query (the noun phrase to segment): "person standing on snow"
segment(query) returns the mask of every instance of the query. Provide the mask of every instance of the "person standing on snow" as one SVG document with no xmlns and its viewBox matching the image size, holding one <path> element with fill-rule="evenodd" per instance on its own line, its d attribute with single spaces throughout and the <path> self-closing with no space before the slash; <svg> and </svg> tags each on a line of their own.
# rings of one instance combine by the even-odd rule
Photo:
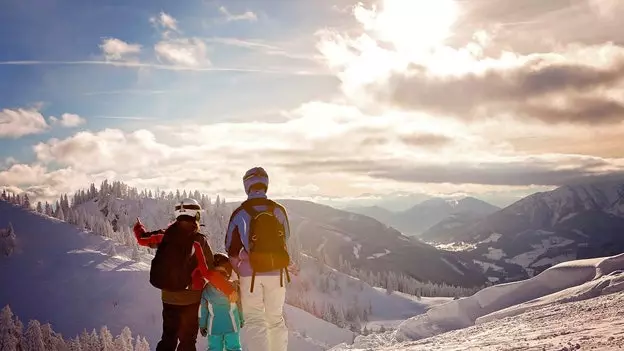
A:
<svg viewBox="0 0 624 351">
<path fill-rule="evenodd" d="M 240 340 L 240 330 L 243 324 L 240 306 L 236 303 L 230 302 L 226 296 L 209 284 L 203 289 L 200 311 L 200 332 L 202 336 L 207 337 L 208 341 L 208 346 L 207 351 L 242 351 Z M 232 272 L 232 267 L 227 255 L 220 253 L 214 254 L 215 269 L 221 272 L 226 279 L 230 279 Z"/>
<path fill-rule="evenodd" d="M 134 233 L 139 245 L 157 248 L 156 254 L 152 261 L 150 271 L 150 283 L 155 287 L 161 289 L 162 303 L 163 330 L 161 339 L 156 348 L 157 351 L 180 351 L 196 351 L 196 343 L 199 326 L 198 315 L 202 291 L 206 279 L 233 302 L 238 301 L 238 294 L 224 277 L 218 271 L 214 270 L 213 253 L 204 235 L 199 232 L 199 226 L 201 207 L 195 199 L 184 199 L 174 207 L 176 220 L 165 230 L 159 230 L 147 233 L 139 218 L 133 228 Z"/>
<path fill-rule="evenodd" d="M 288 267 L 291 263 L 287 247 L 287 241 L 290 235 L 289 223 L 285 207 L 267 198 L 268 182 L 268 175 L 262 167 L 255 167 L 246 172 L 243 178 L 244 187 L 248 197 L 233 213 L 230 219 L 225 241 L 225 246 L 234 270 L 240 278 L 241 302 L 245 324 L 242 333 L 243 344 L 248 351 L 287 351 L 288 333 L 283 316 L 283 307 L 285 300 L 285 287 L 284 278 L 289 281 Z"/>
</svg>

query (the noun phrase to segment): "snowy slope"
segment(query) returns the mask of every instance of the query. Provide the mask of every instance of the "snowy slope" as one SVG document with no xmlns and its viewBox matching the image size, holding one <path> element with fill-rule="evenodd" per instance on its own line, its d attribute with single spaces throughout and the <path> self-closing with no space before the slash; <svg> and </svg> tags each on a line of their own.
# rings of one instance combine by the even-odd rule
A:
<svg viewBox="0 0 624 351">
<path fill-rule="evenodd" d="M 417 351 L 443 350 L 448 351 L 551 351 L 595 350 L 606 351 L 621 351 L 624 347 L 624 335 L 622 331 L 624 327 L 624 291 L 584 300 L 562 304 L 554 304 L 513 317 L 507 318 L 437 335 L 433 337 L 412 342 L 390 343 L 383 336 L 360 343 L 357 347 L 349 348 L 343 345 L 330 350 L 334 351 L 352 350 Z"/>
<path fill-rule="evenodd" d="M 0 290 L 0 305 L 10 304 L 11 308 L 22 320 L 37 319 L 43 323 L 50 322 L 56 331 L 69 336 L 78 335 L 83 329 L 92 330 L 107 325 L 113 334 L 118 334 L 124 326 L 129 326 L 135 334 L 145 335 L 151 345 L 156 345 L 161 333 L 161 304 L 159 292 L 148 283 L 149 256 L 144 253 L 143 262 L 129 260 L 133 249 L 115 243 L 111 240 L 78 229 L 72 225 L 16 207 L 0 200 L 0 228 L 5 228 L 11 221 L 16 235 L 18 248 L 10 257 L 0 257 L 0 281 L 7 282 Z M 286 313 L 291 329 L 291 350 L 324 350 L 331 345 L 352 340 L 353 335 L 350 331 L 339 328 L 293 307 L 288 307 Z M 201 338 L 198 347 L 205 348 L 205 339 Z M 319 339 L 311 339 L 310 335 L 319 336 Z"/>
<path fill-rule="evenodd" d="M 545 308 L 552 309 L 563 304 L 591 299 L 604 295 L 618 293 L 617 297 L 608 298 L 622 301 L 624 288 L 624 253 L 616 256 L 567 262 L 559 264 L 528 280 L 485 288 L 474 295 L 431 308 L 427 313 L 412 318 L 402 323 L 396 332 L 374 337 L 359 337 L 352 349 L 366 348 L 383 349 L 382 344 L 395 343 L 394 347 L 387 350 L 400 348 L 419 350 L 432 347 L 448 349 L 446 344 L 452 343 L 452 347 L 448 345 L 449 349 L 468 349 L 475 346 L 470 341 L 465 339 L 454 340 L 451 336 L 459 333 L 445 333 L 449 331 L 470 327 L 476 324 L 487 326 L 501 324 L 500 320 L 509 317 L 523 319 L 522 313 L 533 313 Z M 479 345 L 489 345 L 496 349 L 502 349 L 500 345 L 483 342 Z M 406 344 L 408 341 L 425 339 L 417 343 Z M 349 348 L 342 345 L 335 350 Z M 472 335 L 467 331 L 458 334 Z M 505 320 L 507 326 L 514 324 Z M 473 328 L 482 331 L 487 328 Z M 422 349 L 415 345 L 424 345 Z M 521 337 L 515 333 L 516 338 Z"/>
<path fill-rule="evenodd" d="M 358 329 L 378 330 L 382 325 L 384 329 L 395 328 L 404 320 L 410 317 L 424 313 L 431 307 L 451 301 L 453 298 L 437 297 L 418 297 L 398 292 L 389 293 L 386 289 L 371 286 L 358 279 L 331 268 L 304 254 L 301 264 L 301 271 L 297 276 L 293 276 L 291 284 L 287 294 L 289 302 L 297 306 L 302 306 L 304 310 L 310 310 L 314 313 L 321 314 L 326 313 L 329 306 L 337 310 L 342 310 L 337 318 L 342 318 L 342 320 L 331 320 L 339 325 L 345 323 L 347 319 L 359 321 Z M 359 317 L 348 318 L 349 313 Z"/>
</svg>

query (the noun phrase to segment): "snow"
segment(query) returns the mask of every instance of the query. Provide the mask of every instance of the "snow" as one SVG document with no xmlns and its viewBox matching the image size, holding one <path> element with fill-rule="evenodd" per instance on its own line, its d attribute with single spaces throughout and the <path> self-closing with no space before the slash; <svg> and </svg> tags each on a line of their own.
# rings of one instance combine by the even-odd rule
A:
<svg viewBox="0 0 624 351">
<path fill-rule="evenodd" d="M 566 254 L 560 255 L 550 258 L 552 257 L 545 257 L 540 259 L 536 261 L 531 264 L 532 267 L 549 266 L 550 266 L 563 262 L 571 260 L 575 260 L 577 258 L 575 253 L 570 253 Z"/>
<path fill-rule="evenodd" d="M 482 267 L 484 273 L 490 269 L 495 270 L 493 271 L 501 272 L 505 269 L 495 264 L 488 262 L 481 261 L 477 260 L 473 260 L 474 263 Z"/>
<path fill-rule="evenodd" d="M 385 288 L 373 287 L 356 278 L 343 273 L 325 265 L 321 265 L 315 260 L 304 254 L 301 264 L 301 270 L 298 276 L 293 276 L 287 295 L 288 299 L 302 300 L 309 304 L 313 303 L 317 308 L 330 304 L 348 310 L 370 309 L 368 316 L 368 322 L 363 324 L 368 328 L 377 330 L 381 325 L 385 328 L 395 328 L 406 319 L 419 314 L 425 313 L 430 307 L 451 301 L 449 297 L 438 297 L 432 298 L 426 297 L 418 298 L 414 296 L 395 291 L 389 294 Z M 327 286 L 319 289 L 319 286 Z"/>
<path fill-rule="evenodd" d="M 328 231 L 334 234 L 339 237 L 348 242 L 352 242 L 354 240 L 349 236 L 347 235 L 342 232 L 335 230 L 330 230 Z"/>
<path fill-rule="evenodd" d="M 573 229 L 572 231 L 577 234 L 586 238 L 590 238 L 590 236 L 586 234 L 579 229 Z"/>
<path fill-rule="evenodd" d="M 373 259 L 382 257 L 391 253 L 391 251 L 386 249 L 385 249 L 383 253 L 375 253 L 370 256 L 367 257 L 367 259 Z"/>
<path fill-rule="evenodd" d="M 428 243 L 433 245 L 437 248 L 441 250 L 450 251 L 466 251 L 471 250 L 476 248 L 475 244 L 460 242 L 459 243 L 453 242 L 454 243 L 442 244 Z"/>
<path fill-rule="evenodd" d="M 498 233 L 492 233 L 489 237 L 479 242 L 480 243 L 486 243 L 497 242 L 502 236 L 502 234 Z"/>
<path fill-rule="evenodd" d="M 353 247 L 353 253 L 356 259 L 359 259 L 360 257 L 359 253 L 362 247 L 362 245 L 361 244 L 357 244 L 357 245 Z"/>
<path fill-rule="evenodd" d="M 489 259 L 492 260 L 499 260 L 506 256 L 506 255 L 502 249 L 492 248 L 494 247 L 488 247 L 488 253 L 483 255 L 484 256 Z"/>
<path fill-rule="evenodd" d="M 524 268 L 528 273 L 530 269 L 528 267 L 534 266 L 532 263 L 540 256 L 546 253 L 550 248 L 559 247 L 563 247 L 574 243 L 575 241 L 556 236 L 553 236 L 547 239 L 543 239 L 540 244 L 530 245 L 535 249 L 531 251 L 525 252 L 510 259 L 505 259 L 506 262 L 518 265 Z"/>
<path fill-rule="evenodd" d="M 574 217 L 578 214 L 577 212 L 573 212 L 564 216 L 560 219 L 557 221 L 560 223 L 565 221 Z"/>
<path fill-rule="evenodd" d="M 114 335 L 119 334 L 124 326 L 129 326 L 134 335 L 145 336 L 151 345 L 155 346 L 161 335 L 161 305 L 160 292 L 149 284 L 149 262 L 152 257 L 144 252 L 142 261 L 131 260 L 132 249 L 97 235 L 81 230 L 70 224 L 22 209 L 0 200 L 0 229 L 12 222 L 18 240 L 19 250 L 9 257 L 0 257 L 0 281 L 7 282 L 0 291 L 0 300 L 3 307 L 6 303 L 21 320 L 37 319 L 43 323 L 51 323 L 54 330 L 68 338 L 79 334 L 83 329 L 98 330 L 106 324 Z M 353 333 L 317 318 L 310 314 L 287 304 L 285 312 L 289 325 L 289 350 L 316 351 L 325 350 L 338 343 L 353 341 Z M 206 349 L 206 338 L 198 337 L 197 349 Z M 406 304 L 414 302 L 401 298 Z"/>
<path fill-rule="evenodd" d="M 284 311 L 287 324 L 290 332 L 289 350 L 301 350 L 303 346 L 307 350 L 326 350 L 335 345 L 345 342 L 352 342 L 355 334 L 348 330 L 339 328 L 332 324 L 316 317 L 302 310 L 286 304 Z M 293 338 L 298 340 L 293 342 Z"/>
<path fill-rule="evenodd" d="M 454 265 L 443 257 L 441 257 L 441 260 L 444 262 L 454 270 L 460 274 L 462 275 L 466 274 L 464 272 L 460 270 Z"/>
<path fill-rule="evenodd" d="M 424 314 L 412 318 L 401 324 L 396 332 L 370 337 L 358 337 L 354 346 L 341 345 L 332 350 L 360 349 L 383 350 L 427 350 L 431 348 L 449 350 L 481 350 L 528 349 L 541 350 L 543 346 L 553 347 L 562 342 L 570 340 L 569 329 L 579 333 L 576 342 L 603 346 L 608 345 L 624 345 L 624 335 L 615 331 L 614 324 L 624 326 L 621 316 L 624 311 L 624 254 L 614 256 L 564 262 L 550 268 L 535 277 L 522 281 L 498 285 L 486 288 L 469 297 L 456 300 L 433 307 Z M 597 322 L 591 328 L 600 328 L 606 335 L 586 327 L 588 319 Z M 581 311 L 591 312 L 581 315 Z"/>
</svg>

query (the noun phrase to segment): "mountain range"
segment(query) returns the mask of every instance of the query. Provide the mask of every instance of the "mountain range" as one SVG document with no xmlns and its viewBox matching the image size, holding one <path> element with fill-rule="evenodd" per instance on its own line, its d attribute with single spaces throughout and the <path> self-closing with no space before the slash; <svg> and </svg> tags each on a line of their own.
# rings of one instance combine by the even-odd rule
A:
<svg viewBox="0 0 624 351">
<path fill-rule="evenodd" d="M 353 212 L 362 214 L 374 218 L 395 228 L 407 236 L 419 236 L 434 226 L 451 227 L 459 227 L 490 214 L 500 210 L 500 208 L 473 197 L 466 197 L 461 199 L 432 198 L 417 204 L 406 210 L 397 212 L 391 211 L 379 206 L 359 207 L 348 208 L 347 210 Z M 435 230 L 426 236 L 421 238 L 426 241 L 435 239 Z"/>
<path fill-rule="evenodd" d="M 563 186 L 551 191 L 535 193 L 491 214 L 462 226 L 448 227 L 436 226 L 423 233 L 422 237 L 435 238 L 435 242 L 441 244 L 459 243 L 470 248 L 457 254 L 482 266 L 487 275 L 506 281 L 521 279 L 532 276 L 557 263 L 570 260 L 611 255 L 624 252 L 624 178 L 620 179 L 599 180 Z"/>
</svg>

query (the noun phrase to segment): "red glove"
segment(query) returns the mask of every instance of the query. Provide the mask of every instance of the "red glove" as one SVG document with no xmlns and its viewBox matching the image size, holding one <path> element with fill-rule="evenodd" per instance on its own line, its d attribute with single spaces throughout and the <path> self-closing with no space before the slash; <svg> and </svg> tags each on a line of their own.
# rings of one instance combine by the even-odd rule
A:
<svg viewBox="0 0 624 351">
<path fill-rule="evenodd" d="M 139 218 L 137 218 L 137 222 L 134 224 L 133 229 L 134 234 L 136 238 L 139 238 L 143 236 L 146 232 L 146 230 L 142 223 L 141 223 Z"/>
</svg>

